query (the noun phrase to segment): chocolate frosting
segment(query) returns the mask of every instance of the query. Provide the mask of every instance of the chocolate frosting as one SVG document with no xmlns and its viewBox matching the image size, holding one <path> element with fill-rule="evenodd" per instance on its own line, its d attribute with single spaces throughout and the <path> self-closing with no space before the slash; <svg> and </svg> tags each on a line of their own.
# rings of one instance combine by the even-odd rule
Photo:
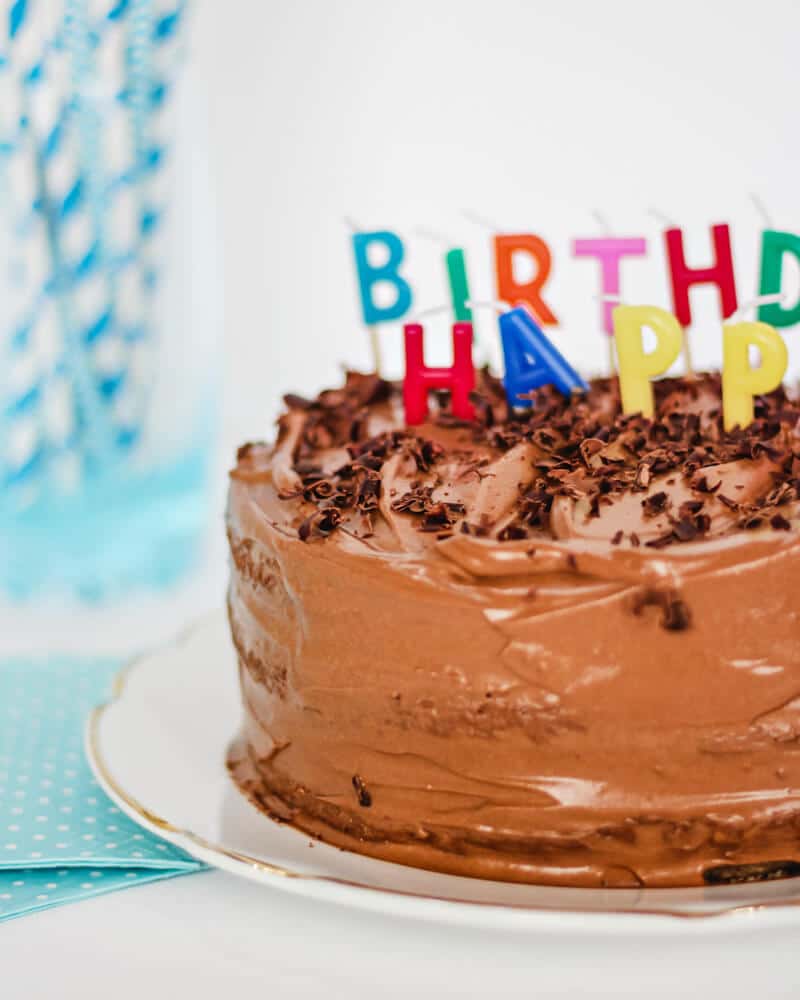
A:
<svg viewBox="0 0 800 1000">
<path fill-rule="evenodd" d="M 566 885 L 689 885 L 800 873 L 800 568 L 797 527 L 800 480 L 800 407 L 781 390 L 756 401 L 756 421 L 744 431 L 722 429 L 719 376 L 712 374 L 656 382 L 656 419 L 621 415 L 616 381 L 595 380 L 586 394 L 569 399 L 544 388 L 529 411 L 509 412 L 500 384 L 486 371 L 479 373 L 473 423 L 452 418 L 445 395 L 434 398 L 428 424 L 404 427 L 401 389 L 374 376 L 349 373 L 345 385 L 310 400 L 288 395 L 276 445 L 243 446 L 231 475 L 228 528 L 232 557 L 229 614 L 240 666 L 245 721 L 228 759 L 234 779 L 262 809 L 332 843 L 381 858 L 462 875 Z"/>
</svg>

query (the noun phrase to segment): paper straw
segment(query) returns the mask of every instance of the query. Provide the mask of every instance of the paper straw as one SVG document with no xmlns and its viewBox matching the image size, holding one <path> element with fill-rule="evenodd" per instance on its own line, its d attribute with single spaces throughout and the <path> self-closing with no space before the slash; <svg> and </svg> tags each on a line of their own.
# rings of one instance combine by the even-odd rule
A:
<svg viewBox="0 0 800 1000">
<path fill-rule="evenodd" d="M 0 430 L 8 455 L 0 454 L 1 482 L 21 484 L 33 499 L 58 464 L 70 463 L 72 471 L 106 467 L 139 438 L 152 379 L 134 356 L 143 348 L 154 357 L 152 305 L 160 267 L 159 246 L 166 196 L 161 189 L 170 130 L 165 113 L 180 46 L 184 0 L 65 0 L 65 5 L 16 2 L 10 7 L 8 48 L 0 64 L 0 185 L 10 242 L 6 259 L 16 256 L 15 279 L 8 277 L 0 354 L 4 360 Z"/>
</svg>

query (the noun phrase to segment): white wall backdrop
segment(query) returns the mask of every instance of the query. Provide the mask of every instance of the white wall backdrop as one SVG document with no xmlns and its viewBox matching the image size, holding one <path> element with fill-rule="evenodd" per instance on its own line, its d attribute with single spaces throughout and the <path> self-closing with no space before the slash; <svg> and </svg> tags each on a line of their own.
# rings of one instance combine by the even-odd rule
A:
<svg viewBox="0 0 800 1000">
<path fill-rule="evenodd" d="M 549 242 L 555 260 L 546 298 L 561 320 L 557 344 L 586 371 L 603 368 L 607 351 L 600 325 L 598 264 L 570 256 L 574 237 L 600 235 L 599 211 L 614 235 L 646 235 L 649 255 L 623 264 L 623 297 L 669 306 L 661 223 L 648 212 L 653 208 L 685 229 L 688 262 L 696 267 L 711 262 L 710 223 L 731 223 L 740 302 L 757 293 L 759 237 L 765 223 L 750 196 L 759 195 L 775 227 L 800 233 L 800 132 L 797 115 L 800 6 L 794 0 L 662 2 L 570 0 L 336 0 L 195 0 L 194 55 L 199 107 L 207 113 L 225 285 L 226 443 L 269 433 L 279 395 L 288 388 L 307 393 L 338 379 L 340 362 L 366 366 L 369 354 L 360 315 L 345 216 L 365 229 L 394 229 L 406 242 L 408 274 L 419 308 L 446 302 L 441 247 L 416 231 L 424 226 L 465 247 L 475 297 L 492 294 L 490 232 L 465 217 L 464 210 L 483 216 L 504 231 L 537 232 Z M 718 363 L 720 332 L 716 290 L 693 291 L 693 352 L 699 365 Z M 386 326 L 382 333 L 392 371 L 400 373 L 399 326 Z M 494 350 L 497 336 L 487 316 L 477 330 L 482 344 Z M 446 319 L 429 326 L 445 352 Z M 786 333 L 797 365 L 800 328 Z"/>
</svg>

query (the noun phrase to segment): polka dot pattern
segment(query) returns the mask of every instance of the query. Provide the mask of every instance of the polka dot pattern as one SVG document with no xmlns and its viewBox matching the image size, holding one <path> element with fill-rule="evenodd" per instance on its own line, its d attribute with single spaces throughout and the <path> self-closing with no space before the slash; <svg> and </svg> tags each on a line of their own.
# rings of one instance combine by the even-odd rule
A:
<svg viewBox="0 0 800 1000">
<path fill-rule="evenodd" d="M 0 661 L 0 919 L 148 881 L 197 870 L 204 867 L 174 846 L 142 830 L 113 804 L 95 782 L 82 751 L 83 727 L 89 709 L 107 696 L 110 680 L 120 665 L 116 661 L 65 659 Z"/>
<path fill-rule="evenodd" d="M 93 872 L 86 868 L 70 867 L 61 869 L 24 869 L 12 871 L 0 871 L 0 922 L 8 918 L 97 895 L 187 873 L 196 869 L 149 869 L 127 870 L 123 868 L 110 868 L 100 872 Z"/>
</svg>

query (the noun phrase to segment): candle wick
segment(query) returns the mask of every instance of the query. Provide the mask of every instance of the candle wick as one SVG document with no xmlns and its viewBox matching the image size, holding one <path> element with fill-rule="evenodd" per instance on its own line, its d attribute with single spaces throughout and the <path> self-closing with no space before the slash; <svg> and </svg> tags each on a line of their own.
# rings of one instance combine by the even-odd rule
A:
<svg viewBox="0 0 800 1000">
<path fill-rule="evenodd" d="M 590 212 L 605 236 L 611 236 L 611 228 L 606 217 L 597 209 L 594 209 Z"/>
<path fill-rule="evenodd" d="M 505 232 L 504 228 L 483 216 L 470 210 L 462 210 L 462 215 L 469 221 L 487 230 L 497 233 Z"/>
<path fill-rule="evenodd" d="M 415 323 L 424 318 L 451 311 L 452 307 L 449 303 L 430 307 L 417 311 L 408 317 L 405 321 L 407 323 Z"/>
<path fill-rule="evenodd" d="M 787 297 L 785 293 L 772 293 L 758 296 L 740 305 L 728 320 L 731 322 L 737 322 L 741 320 L 746 313 L 755 308 L 762 305 L 785 303 Z"/>
<path fill-rule="evenodd" d="M 413 231 L 415 234 L 423 238 L 439 244 L 445 247 L 450 247 L 454 241 L 448 239 L 447 237 L 436 231 L 426 227 L 415 227 Z"/>
<path fill-rule="evenodd" d="M 676 228 L 677 224 L 671 219 L 663 213 L 654 207 L 647 208 L 647 214 L 654 218 L 669 228 Z"/>
<path fill-rule="evenodd" d="M 763 222 L 768 229 L 773 229 L 772 220 L 764 202 L 758 194 L 754 192 L 750 192 L 749 196 L 752 203 L 757 211 L 761 216 Z"/>
<path fill-rule="evenodd" d="M 470 309 L 489 309 L 501 314 L 509 311 L 513 308 L 510 304 L 502 300 L 475 300 L 467 299 L 464 304 Z"/>
</svg>

